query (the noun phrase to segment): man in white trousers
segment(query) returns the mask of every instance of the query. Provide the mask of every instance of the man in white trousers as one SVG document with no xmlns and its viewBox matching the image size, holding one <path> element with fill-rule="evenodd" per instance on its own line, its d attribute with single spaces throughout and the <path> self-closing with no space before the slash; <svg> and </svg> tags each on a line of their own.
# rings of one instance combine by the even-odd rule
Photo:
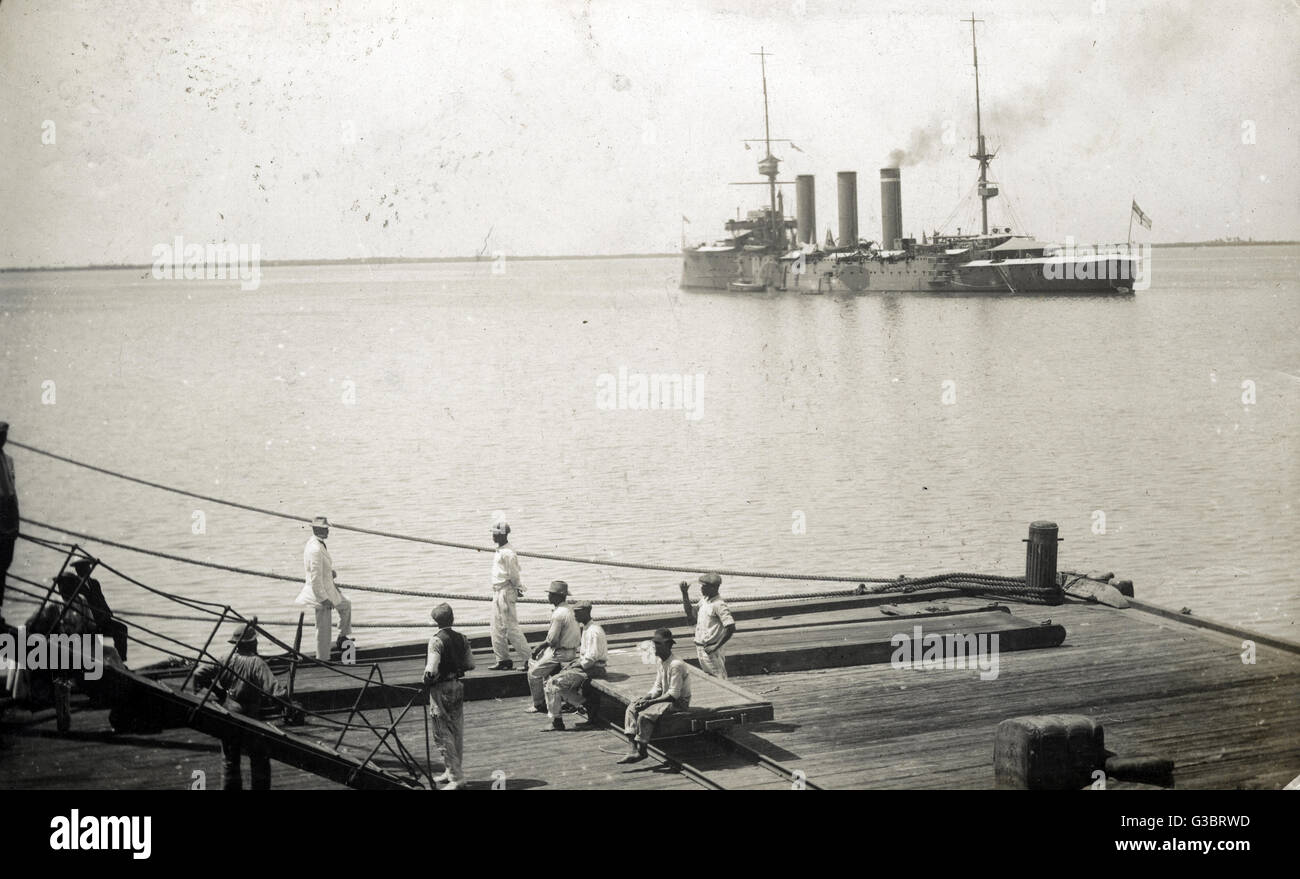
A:
<svg viewBox="0 0 1300 879">
<path fill-rule="evenodd" d="M 351 605 L 349 600 L 342 595 L 335 584 L 336 572 L 333 567 L 332 559 L 326 545 L 330 527 L 326 517 L 320 516 L 314 519 L 312 525 L 313 536 L 307 541 L 304 551 L 305 583 L 295 602 L 300 605 L 308 605 L 314 607 L 317 636 L 316 657 L 322 661 L 329 661 L 331 646 L 331 610 L 336 608 L 339 618 L 338 649 L 342 652 L 344 643 L 351 640 Z"/>
<path fill-rule="evenodd" d="M 493 591 L 493 607 L 491 625 L 491 643 L 497 662 L 489 670 L 508 670 L 514 667 L 509 653 L 512 646 L 526 670 L 530 652 L 524 635 L 517 618 L 517 600 L 525 591 L 520 575 L 518 558 L 513 548 L 508 545 L 509 524 L 504 521 L 499 521 L 492 526 L 492 537 L 497 546 L 492 563 L 491 580 Z"/>
</svg>

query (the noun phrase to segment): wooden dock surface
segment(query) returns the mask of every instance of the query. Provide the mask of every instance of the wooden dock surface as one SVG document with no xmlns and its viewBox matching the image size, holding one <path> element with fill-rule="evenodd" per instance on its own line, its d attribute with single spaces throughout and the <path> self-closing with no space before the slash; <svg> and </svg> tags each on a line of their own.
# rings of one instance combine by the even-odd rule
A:
<svg viewBox="0 0 1300 879">
<path fill-rule="evenodd" d="M 726 733 L 743 747 L 739 751 L 717 736 L 692 736 L 660 743 L 670 758 L 698 769 L 714 787 L 788 790 L 790 781 L 758 764 L 760 754 L 826 788 L 992 788 L 993 731 L 1001 720 L 1023 714 L 1072 713 L 1091 715 L 1105 725 L 1107 746 L 1121 756 L 1155 755 L 1173 758 L 1177 788 L 1280 788 L 1300 774 L 1300 654 L 1287 646 L 1257 646 L 1253 665 L 1242 662 L 1242 635 L 1195 627 L 1177 618 L 1074 602 L 1051 607 L 1010 603 L 1013 613 L 1036 624 L 1049 618 L 1067 631 L 1061 647 L 1000 653 L 997 679 L 982 681 L 976 668 L 915 670 L 883 664 L 734 677 L 733 682 L 773 704 L 774 720 Z M 465 767 L 473 788 L 544 789 L 705 789 L 700 780 L 653 759 L 628 767 L 616 763 L 626 744 L 608 729 L 581 726 L 581 715 L 567 715 L 568 732 L 543 732 L 546 716 L 524 712 L 530 701 L 522 693 L 466 702 Z M 220 754 L 216 741 L 184 728 L 153 736 L 113 736 L 107 732 L 106 712 L 78 711 L 71 736 L 54 733 L 52 716 L 33 718 L 12 710 L 0 724 L 0 788 L 167 788 L 187 786 L 192 769 L 203 769 L 209 789 L 220 786 Z M 774 612 L 739 627 L 736 649 L 749 638 L 821 637 L 796 613 Z M 384 677 L 391 682 L 416 677 L 424 662 L 417 644 L 391 650 Z M 338 786 L 276 763 L 275 787 L 333 788 Z M 413 710 L 397 730 L 408 747 L 423 756 L 423 714 Z M 345 738 L 344 749 L 364 755 L 374 743 L 373 734 L 360 730 Z M 982 610 L 988 600 L 946 599 L 948 609 Z M 490 673 L 519 687 L 524 677 L 517 672 Z M 930 601 L 919 596 L 898 604 L 913 612 Z M 304 669 L 303 688 L 329 687 Z M 646 633 L 630 629 L 614 640 L 630 644 Z M 387 709 L 366 712 L 375 724 L 387 724 Z M 912 621 L 898 617 L 899 632 L 911 631 Z"/>
<path fill-rule="evenodd" d="M 997 680 L 981 681 L 977 670 L 898 670 L 882 665 L 739 679 L 747 688 L 772 701 L 777 720 L 736 736 L 757 738 L 786 756 L 784 761 L 823 786 L 837 788 L 992 788 L 993 733 L 1001 719 L 1026 714 L 1071 713 L 1091 715 L 1104 724 L 1107 746 L 1121 756 L 1154 755 L 1174 758 L 1177 788 L 1280 788 L 1300 773 L 1300 656 L 1292 652 L 1260 646 L 1253 665 L 1243 663 L 1241 639 L 1146 615 L 1092 605 L 1073 604 L 1042 609 L 1069 632 L 1062 648 L 1003 654 Z"/>
</svg>

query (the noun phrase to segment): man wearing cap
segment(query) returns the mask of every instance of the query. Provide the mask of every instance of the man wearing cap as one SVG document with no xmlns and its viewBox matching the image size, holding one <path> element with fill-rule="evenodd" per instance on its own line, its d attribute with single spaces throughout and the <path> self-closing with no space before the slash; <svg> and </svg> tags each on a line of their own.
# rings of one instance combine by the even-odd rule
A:
<svg viewBox="0 0 1300 879">
<path fill-rule="evenodd" d="M 127 659 L 128 633 L 126 625 L 115 617 L 103 593 L 101 583 L 90 575 L 97 563 L 95 559 L 81 558 L 74 561 L 72 565 L 77 575 L 77 587 L 74 593 L 76 597 L 84 600 L 99 633 L 108 635 L 112 638 L 115 649 L 123 661 Z"/>
<path fill-rule="evenodd" d="M 194 675 L 195 690 L 205 689 L 211 685 L 218 700 L 227 710 L 257 718 L 263 707 L 286 695 L 286 688 L 276 680 L 268 665 L 257 653 L 257 621 L 255 617 L 251 622 L 238 628 L 228 641 L 236 646 L 225 665 L 207 664 Z M 270 760 L 263 741 L 257 737 L 250 737 L 246 743 L 237 732 L 222 740 L 223 766 L 223 790 L 242 790 L 240 757 L 243 750 L 247 749 L 250 763 L 251 788 L 255 790 L 270 790 Z"/>
<path fill-rule="evenodd" d="M 472 652 L 467 639 L 451 628 L 454 621 L 453 609 L 445 602 L 434 606 L 431 616 L 439 630 L 429 639 L 424 681 L 429 693 L 429 715 L 433 725 L 433 736 L 444 765 L 444 773 L 432 781 L 446 783 L 442 790 L 458 790 L 464 783 L 462 765 L 463 743 L 463 711 L 464 689 L 460 679 L 464 673 L 474 668 Z"/>
<path fill-rule="evenodd" d="M 492 537 L 497 549 L 494 554 L 492 566 L 493 610 L 491 624 L 491 637 L 492 647 L 497 661 L 490 670 L 508 670 L 514 667 L 509 653 L 512 646 L 526 667 L 529 654 L 527 642 L 517 618 L 517 600 L 524 592 L 517 555 L 507 542 L 511 527 L 504 521 L 497 521 L 492 528 Z"/>
<path fill-rule="evenodd" d="M 689 600 L 689 584 L 684 581 L 680 583 L 683 605 L 687 618 L 696 625 L 694 640 L 697 656 L 701 669 L 709 674 L 723 679 L 727 678 L 724 647 L 734 634 L 735 624 L 733 616 L 719 594 L 722 579 L 717 573 L 705 573 L 699 577 L 702 596 L 696 609 Z"/>
<path fill-rule="evenodd" d="M 351 605 L 349 600 L 341 594 L 335 583 L 336 573 L 325 541 L 328 537 L 330 525 L 326 517 L 318 516 L 313 520 L 312 527 L 313 536 L 308 539 L 304 550 L 305 584 L 296 600 L 296 604 L 314 606 L 317 635 L 316 659 L 329 662 L 331 645 L 331 609 L 337 609 L 339 617 L 339 633 L 337 645 L 341 652 L 344 644 L 351 639 Z"/>
<path fill-rule="evenodd" d="M 527 678 L 533 703 L 527 710 L 538 713 L 548 712 L 543 688 L 546 680 L 575 658 L 581 638 L 581 630 L 573 612 L 566 604 L 569 593 L 568 583 L 556 579 L 548 589 L 548 599 L 553 606 L 550 626 L 543 642 L 532 652 L 533 660 L 528 671 Z M 564 729 L 563 722 L 557 717 L 552 717 L 549 729 Z"/>
<path fill-rule="evenodd" d="M 7 439 L 8 423 L 0 420 L 0 627 L 3 627 L 3 603 L 6 575 L 13 559 L 15 546 L 19 531 L 19 512 L 13 458 L 2 451 Z"/>
<path fill-rule="evenodd" d="M 675 710 L 683 710 L 689 707 L 691 696 L 689 671 L 686 663 L 671 654 L 675 640 L 670 629 L 658 628 L 652 638 L 655 654 L 659 661 L 654 684 L 648 694 L 631 703 L 626 710 L 624 731 L 631 748 L 630 753 L 616 762 L 625 764 L 638 762 L 647 756 L 647 743 L 652 738 L 655 726 L 660 719 Z"/>
<path fill-rule="evenodd" d="M 576 659 L 546 680 L 544 687 L 548 717 L 552 720 L 549 729 L 565 730 L 562 712 L 564 702 L 580 708 L 586 703 L 582 689 L 591 678 L 602 678 L 606 676 L 607 642 L 603 627 L 591 622 L 592 606 L 590 602 L 582 601 L 573 605 L 573 613 L 576 620 L 583 627 L 580 645 Z"/>
</svg>

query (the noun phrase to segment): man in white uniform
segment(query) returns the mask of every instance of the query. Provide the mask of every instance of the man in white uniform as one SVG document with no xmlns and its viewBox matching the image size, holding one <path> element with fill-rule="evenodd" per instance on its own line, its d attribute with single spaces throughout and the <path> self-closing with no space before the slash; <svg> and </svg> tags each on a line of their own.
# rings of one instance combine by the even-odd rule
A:
<svg viewBox="0 0 1300 879">
<path fill-rule="evenodd" d="M 533 652 L 533 659 L 527 675 L 532 701 L 529 711 L 539 713 L 547 712 L 544 690 L 546 680 L 575 658 L 581 638 L 581 630 L 573 612 L 567 604 L 569 589 L 566 581 L 552 581 L 548 591 L 548 599 L 553 606 L 551 621 L 546 638 Z M 563 729 L 563 722 L 555 726 L 556 719 L 552 719 L 552 728 Z"/>
<path fill-rule="evenodd" d="M 584 707 L 585 699 L 581 689 L 591 678 L 605 678 L 608 652 L 605 632 L 599 624 L 591 622 L 592 604 L 584 601 L 573 605 L 574 617 L 583 629 L 577 658 L 566 667 L 547 679 L 544 686 L 547 712 L 552 724 L 544 730 L 562 730 L 566 729 L 562 716 L 563 705 L 567 703 L 579 708 Z M 588 723 L 593 725 L 597 719 L 589 714 Z"/>
<path fill-rule="evenodd" d="M 689 584 L 683 581 L 680 585 L 686 617 L 696 625 L 694 640 L 697 656 L 701 669 L 709 674 L 723 679 L 727 678 L 724 647 L 735 633 L 735 622 L 726 604 L 719 595 L 721 577 L 715 573 L 706 573 L 699 578 L 702 595 L 697 608 L 692 606 L 689 597 Z"/>
<path fill-rule="evenodd" d="M 509 524 L 500 520 L 492 527 L 492 537 L 497 546 L 492 565 L 493 608 L 491 626 L 491 642 L 497 662 L 489 670 L 508 670 L 514 667 L 509 653 L 512 646 L 526 667 L 530 653 L 526 639 L 517 620 L 517 600 L 526 591 L 521 580 L 518 559 L 514 549 L 508 545 Z"/>
<path fill-rule="evenodd" d="M 316 657 L 322 661 L 329 661 L 331 645 L 331 609 L 337 609 L 339 617 L 339 635 L 337 645 L 342 652 L 344 643 L 351 640 L 351 605 L 349 600 L 341 594 L 335 584 L 336 573 L 325 542 L 329 533 L 329 524 L 326 516 L 315 517 L 312 526 L 313 535 L 307 542 L 304 550 L 305 584 L 295 602 L 300 605 L 308 605 L 314 607 L 317 636 L 317 646 Z"/>
</svg>

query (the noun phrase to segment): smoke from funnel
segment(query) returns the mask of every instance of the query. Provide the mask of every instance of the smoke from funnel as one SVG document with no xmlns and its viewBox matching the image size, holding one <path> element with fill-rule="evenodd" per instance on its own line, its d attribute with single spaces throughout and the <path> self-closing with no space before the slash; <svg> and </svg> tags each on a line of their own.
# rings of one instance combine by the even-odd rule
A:
<svg viewBox="0 0 1300 879">
<path fill-rule="evenodd" d="M 915 128 L 909 136 L 906 147 L 892 149 L 886 162 L 886 167 L 899 168 L 910 166 L 929 159 L 938 154 L 943 143 L 942 125 L 937 123 L 930 126 Z"/>
</svg>

